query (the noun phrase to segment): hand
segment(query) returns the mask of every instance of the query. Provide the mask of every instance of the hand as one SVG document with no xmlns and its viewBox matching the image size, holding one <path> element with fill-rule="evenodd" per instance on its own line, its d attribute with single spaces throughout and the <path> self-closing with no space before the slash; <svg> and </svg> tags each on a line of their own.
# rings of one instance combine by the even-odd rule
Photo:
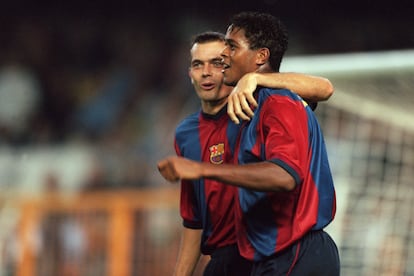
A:
<svg viewBox="0 0 414 276">
<path fill-rule="evenodd" d="M 189 180 L 193 180 L 201 178 L 201 167 L 199 162 L 194 161 L 181 157 L 176 156 L 172 156 L 164 159 L 158 162 L 157 166 L 159 171 L 164 178 L 168 181 L 172 182 L 176 182 L 182 179 Z"/>
<path fill-rule="evenodd" d="M 253 117 L 254 113 L 252 107 L 257 107 L 257 103 L 253 96 L 254 91 L 255 91 L 257 86 L 257 82 L 255 73 L 248 73 L 241 78 L 238 82 L 231 93 L 228 97 L 228 105 L 227 112 L 230 118 L 234 123 L 238 124 L 240 123 L 239 118 L 243 120 L 249 120 Z"/>
</svg>

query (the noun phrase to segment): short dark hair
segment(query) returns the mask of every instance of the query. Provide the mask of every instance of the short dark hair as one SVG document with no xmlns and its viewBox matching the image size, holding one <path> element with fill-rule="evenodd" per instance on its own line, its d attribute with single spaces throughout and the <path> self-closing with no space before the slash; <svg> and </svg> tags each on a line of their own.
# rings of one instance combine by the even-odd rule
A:
<svg viewBox="0 0 414 276">
<path fill-rule="evenodd" d="M 272 69 L 279 72 L 280 65 L 285 52 L 288 46 L 288 33 L 286 28 L 278 18 L 270 14 L 257 12 L 242 12 L 233 16 L 230 21 L 229 30 L 237 28 L 243 29 L 249 44 L 250 49 L 268 48 L 270 52 L 270 56 L 269 63 Z"/>
<path fill-rule="evenodd" d="M 192 47 L 194 44 L 199 43 L 205 43 L 209 42 L 220 41 L 224 42 L 225 40 L 225 36 L 223 33 L 212 31 L 207 31 L 194 35 L 192 38 L 190 46 Z"/>
</svg>

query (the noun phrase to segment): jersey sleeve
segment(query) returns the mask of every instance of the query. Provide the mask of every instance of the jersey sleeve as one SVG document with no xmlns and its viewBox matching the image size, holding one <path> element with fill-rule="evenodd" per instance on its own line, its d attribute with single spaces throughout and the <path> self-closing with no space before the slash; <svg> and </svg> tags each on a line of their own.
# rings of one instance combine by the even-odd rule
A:
<svg viewBox="0 0 414 276">
<path fill-rule="evenodd" d="M 195 229 L 202 229 L 202 224 L 199 209 L 196 200 L 196 198 L 193 181 L 189 181 L 181 180 L 180 207 L 180 214 L 183 220 L 183 226 L 188 228 Z M 177 156 L 182 156 L 180 148 L 176 140 L 175 139 L 174 146 Z"/>
<path fill-rule="evenodd" d="M 190 181 L 182 181 L 181 185 L 180 206 L 180 214 L 183 220 L 183 226 L 188 228 L 197 229 L 202 229 L 202 224 L 199 211 L 195 200 L 194 187 L 193 183 Z"/>
<path fill-rule="evenodd" d="M 265 159 L 274 163 L 285 169 L 295 180 L 296 184 L 300 184 L 304 178 L 306 163 L 308 143 L 307 119 L 305 107 L 306 104 L 300 99 L 294 99 L 288 96 L 276 95 L 269 98 L 263 106 L 262 115 L 264 142 Z"/>
</svg>

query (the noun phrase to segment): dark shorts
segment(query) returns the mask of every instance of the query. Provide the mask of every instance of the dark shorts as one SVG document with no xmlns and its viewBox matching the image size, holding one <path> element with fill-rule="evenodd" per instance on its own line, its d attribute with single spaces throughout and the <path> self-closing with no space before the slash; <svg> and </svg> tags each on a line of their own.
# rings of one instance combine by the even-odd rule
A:
<svg viewBox="0 0 414 276">
<path fill-rule="evenodd" d="M 252 263 L 240 256 L 238 251 L 237 246 L 229 246 L 215 250 L 213 254 L 211 255 L 211 259 L 208 263 L 206 267 L 203 275 L 206 276 L 249 276 L 251 271 Z"/>
<path fill-rule="evenodd" d="M 292 246 L 285 250 L 253 265 L 251 276 L 262 276 L 266 275 L 279 276 L 336 276 L 340 275 L 340 264 L 337 246 L 327 232 L 321 230 L 319 231 L 313 231 L 309 233 L 303 238 Z"/>
</svg>

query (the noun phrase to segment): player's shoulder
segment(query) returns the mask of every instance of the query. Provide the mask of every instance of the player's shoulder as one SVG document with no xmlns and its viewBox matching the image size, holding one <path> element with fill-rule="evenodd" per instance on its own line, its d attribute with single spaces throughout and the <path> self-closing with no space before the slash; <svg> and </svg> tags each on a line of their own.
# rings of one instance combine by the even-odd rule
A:
<svg viewBox="0 0 414 276">
<path fill-rule="evenodd" d="M 260 87 L 258 91 L 259 91 L 259 95 L 262 94 L 265 96 L 272 96 L 270 95 L 280 96 L 297 97 L 298 95 L 292 91 L 288 89 L 273 88 L 265 87 Z"/>
<path fill-rule="evenodd" d="M 176 128 L 176 133 L 179 133 L 191 131 L 197 128 L 199 124 L 199 120 L 200 112 L 198 111 L 186 117 L 179 122 Z"/>
<path fill-rule="evenodd" d="M 258 96 L 259 102 L 273 99 L 282 100 L 287 100 L 292 101 L 290 100 L 298 101 L 302 101 L 301 97 L 292 91 L 287 89 L 279 89 L 275 88 L 261 87 L 258 91 Z"/>
</svg>

